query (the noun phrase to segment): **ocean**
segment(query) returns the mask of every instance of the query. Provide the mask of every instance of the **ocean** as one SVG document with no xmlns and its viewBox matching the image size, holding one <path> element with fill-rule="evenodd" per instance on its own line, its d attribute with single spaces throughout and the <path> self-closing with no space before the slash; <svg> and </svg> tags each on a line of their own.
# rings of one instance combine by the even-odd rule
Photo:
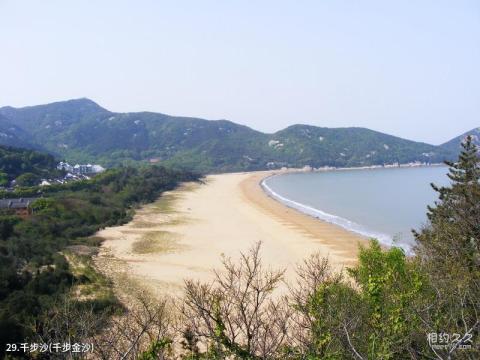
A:
<svg viewBox="0 0 480 360">
<path fill-rule="evenodd" d="M 438 196 L 429 184 L 433 182 L 437 185 L 449 185 L 449 180 L 446 175 L 448 171 L 447 167 L 440 166 L 414 167 L 342 170 L 315 172 L 300 172 L 280 174 L 265 179 L 262 184 L 268 194 L 286 205 L 322 220 L 327 221 L 364 236 L 377 238 L 382 244 L 400 246 L 409 254 L 415 241 L 410 229 L 419 230 L 426 222 L 427 205 L 433 205 Z"/>
</svg>

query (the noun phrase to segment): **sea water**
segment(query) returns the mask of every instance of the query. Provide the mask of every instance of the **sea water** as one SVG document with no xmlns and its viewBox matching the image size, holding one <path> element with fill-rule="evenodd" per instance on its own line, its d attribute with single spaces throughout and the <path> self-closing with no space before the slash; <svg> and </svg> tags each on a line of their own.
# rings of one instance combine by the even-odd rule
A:
<svg viewBox="0 0 480 360">
<path fill-rule="evenodd" d="M 328 171 L 287 173 L 270 177 L 264 180 L 262 185 L 267 193 L 286 205 L 322 220 L 327 221 L 363 236 L 377 238 L 382 244 L 399 246 L 410 252 L 415 241 L 411 229 L 420 230 L 427 222 L 427 205 L 433 205 L 438 197 L 435 191 L 431 188 L 430 183 L 438 185 L 448 185 L 447 168 L 442 166 L 431 166 L 429 167 L 412 167 L 340 170 Z"/>
</svg>

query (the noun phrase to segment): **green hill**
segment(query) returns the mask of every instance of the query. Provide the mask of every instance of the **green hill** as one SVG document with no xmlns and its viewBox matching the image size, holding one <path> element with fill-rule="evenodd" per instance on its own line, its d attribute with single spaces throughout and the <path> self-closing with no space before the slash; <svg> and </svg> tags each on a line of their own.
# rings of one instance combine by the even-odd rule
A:
<svg viewBox="0 0 480 360">
<path fill-rule="evenodd" d="M 478 146 L 480 146 L 480 127 L 479 127 L 466 132 L 463 134 L 454 138 L 447 142 L 439 146 L 442 148 L 447 151 L 452 152 L 456 154 L 460 153 L 461 149 L 461 143 L 465 138 L 467 135 L 471 135 L 474 143 Z"/>
<path fill-rule="evenodd" d="M 5 117 L 0 114 L 0 144 L 8 146 L 17 146 L 20 144 L 24 144 L 25 146 L 30 148 L 35 147 L 30 141 L 28 133 L 19 127 L 14 124 Z"/>
<path fill-rule="evenodd" d="M 60 173 L 56 168 L 57 161 L 52 155 L 39 152 L 32 150 L 12 147 L 0 145 L 0 186 L 4 186 L 9 181 L 20 178 L 18 177 L 23 175 L 22 179 L 25 180 L 26 184 L 30 182 L 36 183 L 40 179 L 59 175 Z"/>
<path fill-rule="evenodd" d="M 413 161 L 436 162 L 453 157 L 451 150 L 427 144 L 407 140 L 363 128 L 327 128 L 304 125 L 294 125 L 273 134 L 266 134 L 226 120 L 213 121 L 195 118 L 179 117 L 150 112 L 124 113 L 110 112 L 88 99 L 78 99 L 44 105 L 18 108 L 6 107 L 0 109 L 0 126 L 5 120 L 13 124 L 27 134 L 30 143 L 20 143 L 26 147 L 41 146 L 50 152 L 73 162 L 97 162 L 103 165 L 110 166 L 136 161 L 169 163 L 205 172 L 220 172 L 267 169 L 284 166 L 301 167 L 308 165 L 315 167 L 328 165 L 335 166 L 364 166 L 398 162 L 404 163 Z"/>
</svg>

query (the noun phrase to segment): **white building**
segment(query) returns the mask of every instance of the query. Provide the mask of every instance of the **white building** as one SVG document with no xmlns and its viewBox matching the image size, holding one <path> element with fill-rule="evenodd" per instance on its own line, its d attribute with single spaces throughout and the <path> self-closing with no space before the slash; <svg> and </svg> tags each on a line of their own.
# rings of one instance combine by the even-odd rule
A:
<svg viewBox="0 0 480 360">
<path fill-rule="evenodd" d="M 59 170 L 63 170 L 67 172 L 73 172 L 73 167 L 69 164 L 66 162 L 61 162 L 57 165 L 57 169 Z"/>
<path fill-rule="evenodd" d="M 96 164 L 94 165 L 92 165 L 92 172 L 95 173 L 100 173 L 105 171 L 106 169 L 100 165 Z"/>
<path fill-rule="evenodd" d="M 92 174 L 96 174 L 105 171 L 105 167 L 104 169 L 101 165 L 93 164 L 95 165 L 89 164 L 77 164 L 73 166 L 65 162 L 61 162 L 57 165 L 57 169 L 66 171 L 68 173 L 85 175 Z"/>
</svg>

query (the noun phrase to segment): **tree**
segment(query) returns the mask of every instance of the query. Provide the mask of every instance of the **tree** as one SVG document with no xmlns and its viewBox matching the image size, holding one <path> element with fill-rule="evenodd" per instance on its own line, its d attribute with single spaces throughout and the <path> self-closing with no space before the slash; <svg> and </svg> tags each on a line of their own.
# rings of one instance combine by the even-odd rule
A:
<svg viewBox="0 0 480 360">
<path fill-rule="evenodd" d="M 445 162 L 450 167 L 448 176 L 452 182 L 449 187 L 441 187 L 431 184 L 434 190 L 439 193 L 439 198 L 434 207 L 428 206 L 428 218 L 431 225 L 420 233 L 414 232 L 419 243 L 418 252 L 426 259 L 448 265 L 452 262 L 458 262 L 473 271 L 480 266 L 480 161 L 477 148 L 469 136 L 462 143 L 463 150 L 457 163 Z"/>
<path fill-rule="evenodd" d="M 146 293 L 140 292 L 130 299 L 129 307 L 121 314 L 97 313 L 92 306 L 77 300 L 72 300 L 66 296 L 55 302 L 45 315 L 45 320 L 36 332 L 36 340 L 41 343 L 84 343 L 93 344 L 93 358 L 105 360 L 112 359 L 165 359 L 169 352 L 171 316 L 166 310 L 166 300 L 154 301 Z M 49 358 L 66 359 L 67 353 L 49 354 Z M 80 357 L 81 354 L 73 354 L 70 351 L 69 356 Z"/>
<path fill-rule="evenodd" d="M 182 309 L 184 323 L 190 334 L 190 338 L 195 338 L 208 348 L 208 359 L 238 358 L 243 359 L 272 359 L 283 345 L 286 338 L 288 320 L 291 309 L 280 299 L 275 299 L 272 294 L 282 279 L 284 272 L 265 269 L 261 263 L 259 242 L 249 252 L 241 254 L 240 263 L 235 263 L 229 258 L 223 259 L 224 270 L 215 272 L 215 280 L 211 283 L 202 283 L 190 280 L 186 281 L 185 292 L 185 300 Z"/>
<path fill-rule="evenodd" d="M 348 341 L 346 337 L 346 331 L 350 331 L 358 325 L 358 316 L 363 312 L 358 293 L 345 279 L 342 273 L 333 272 L 326 258 L 321 257 L 320 253 L 314 253 L 297 267 L 297 278 L 295 284 L 290 286 L 289 301 L 293 310 L 290 318 L 288 332 L 288 345 L 286 349 L 286 354 L 289 359 L 342 359 L 351 357 L 352 352 L 349 347 Z"/>
<path fill-rule="evenodd" d="M 6 173 L 2 172 L 0 172 L 0 186 L 4 186 L 8 185 L 8 177 Z"/>
<path fill-rule="evenodd" d="M 31 173 L 24 173 L 16 178 L 16 184 L 20 186 L 33 186 L 37 184 L 38 182 L 38 178 L 35 174 Z"/>
<path fill-rule="evenodd" d="M 480 325 L 480 252 L 479 248 L 480 234 L 480 160 L 477 147 L 472 143 L 472 139 L 469 135 L 462 144 L 463 149 L 456 163 L 446 162 L 449 167 L 450 186 L 440 187 L 432 184 L 433 189 L 438 192 L 439 198 L 433 207 L 428 207 L 429 224 L 419 232 L 414 232 L 418 245 L 416 249 L 418 260 L 424 270 L 429 276 L 432 288 L 436 295 L 434 304 L 421 314 L 424 322 L 431 333 L 461 334 L 462 341 L 458 341 L 442 353 L 436 352 L 439 358 L 449 358 L 460 345 L 470 345 L 475 349 L 467 354 L 473 358 L 480 356 L 480 338 L 472 336 L 477 333 Z M 467 344 L 467 340 L 471 335 L 473 339 Z"/>
<path fill-rule="evenodd" d="M 348 270 L 360 289 L 361 303 L 359 309 L 365 309 L 357 315 L 359 325 L 353 334 L 346 334 L 350 345 L 358 356 L 360 352 L 364 354 L 363 358 L 384 359 L 398 359 L 403 354 L 414 354 L 417 349 L 416 343 L 426 340 L 425 336 L 417 337 L 420 332 L 420 320 L 415 311 L 424 295 L 424 285 L 426 281 L 414 262 L 408 260 L 402 249 L 393 247 L 387 250 L 383 250 L 377 240 L 372 240 L 369 248 L 360 247 L 359 264 L 354 268 Z"/>
<path fill-rule="evenodd" d="M 39 198 L 32 203 L 30 207 L 35 212 L 52 209 L 54 208 L 56 204 L 54 199 L 50 198 Z"/>
</svg>

